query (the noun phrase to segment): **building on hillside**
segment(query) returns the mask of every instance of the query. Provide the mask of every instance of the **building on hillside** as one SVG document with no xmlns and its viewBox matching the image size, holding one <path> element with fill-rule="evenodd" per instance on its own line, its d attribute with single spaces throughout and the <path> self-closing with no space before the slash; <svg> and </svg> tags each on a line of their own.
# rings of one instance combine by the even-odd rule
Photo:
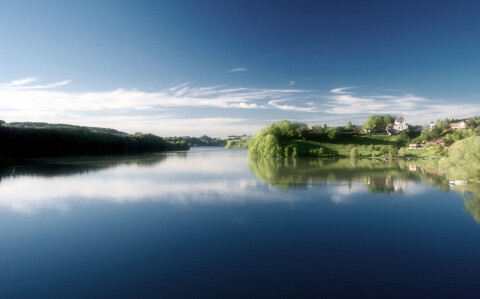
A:
<svg viewBox="0 0 480 299">
<path fill-rule="evenodd" d="M 445 140 L 443 139 L 434 139 L 428 142 L 429 145 L 443 145 L 444 147 L 445 143 Z"/>
<path fill-rule="evenodd" d="M 436 125 L 432 122 L 434 121 L 432 121 L 429 126 L 429 130 L 432 131 L 436 128 Z"/>
<path fill-rule="evenodd" d="M 400 132 L 407 130 L 407 129 L 413 132 L 420 132 L 424 129 L 423 128 L 422 126 L 414 126 L 407 124 L 405 120 L 402 116 L 398 116 L 395 120 L 394 125 L 393 123 L 393 132 L 397 133 Z M 391 132 L 392 130 L 389 130 L 387 127 L 387 132 Z"/>
<path fill-rule="evenodd" d="M 395 120 L 394 122 L 393 129 L 396 132 L 400 132 L 408 129 L 408 125 L 405 120 L 402 116 L 398 116 Z"/>
<path fill-rule="evenodd" d="M 416 149 L 420 148 L 420 144 L 416 143 L 412 143 L 410 144 L 409 145 L 409 149 Z"/>
<path fill-rule="evenodd" d="M 456 123 L 451 123 L 450 126 L 452 129 L 465 129 L 467 126 L 466 122 L 463 120 L 461 121 Z"/>
</svg>

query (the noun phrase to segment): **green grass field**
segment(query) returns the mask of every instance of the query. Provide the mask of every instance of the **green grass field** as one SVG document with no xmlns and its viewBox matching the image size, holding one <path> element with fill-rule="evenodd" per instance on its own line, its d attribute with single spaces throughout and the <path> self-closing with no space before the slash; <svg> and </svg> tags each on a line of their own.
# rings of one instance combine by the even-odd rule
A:
<svg viewBox="0 0 480 299">
<path fill-rule="evenodd" d="M 324 153 L 318 156 L 340 156 L 349 157 L 351 151 L 354 147 L 358 150 L 359 157 L 372 157 L 372 145 L 376 157 L 379 157 L 389 153 L 394 147 L 398 149 L 404 145 L 397 134 L 397 136 L 390 136 L 382 134 L 357 134 L 355 135 L 345 135 L 333 140 L 318 141 L 304 140 L 299 140 L 299 139 L 290 141 L 290 145 L 297 147 L 298 154 L 301 156 L 308 156 L 311 149 L 324 148 Z"/>
</svg>

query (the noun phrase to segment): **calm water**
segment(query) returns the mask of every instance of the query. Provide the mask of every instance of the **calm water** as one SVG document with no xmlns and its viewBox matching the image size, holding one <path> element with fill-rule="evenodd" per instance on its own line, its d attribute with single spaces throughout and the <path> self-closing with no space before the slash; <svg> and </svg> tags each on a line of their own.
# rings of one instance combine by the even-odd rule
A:
<svg viewBox="0 0 480 299">
<path fill-rule="evenodd" d="M 244 150 L 198 148 L 185 152 L 116 158 L 54 159 L 34 162 L 5 171 L 0 182 L 0 297 L 113 297 L 211 298 L 226 297 L 407 297 L 480 297 L 480 224 L 480 203 L 476 186 L 450 187 L 434 161 L 388 163 L 365 161 L 304 159 L 290 160 L 250 160 Z"/>
</svg>

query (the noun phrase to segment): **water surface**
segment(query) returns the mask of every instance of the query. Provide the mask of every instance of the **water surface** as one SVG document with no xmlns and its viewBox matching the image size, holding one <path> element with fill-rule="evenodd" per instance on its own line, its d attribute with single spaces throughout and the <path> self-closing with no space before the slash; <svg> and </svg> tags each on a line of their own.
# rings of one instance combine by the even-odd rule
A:
<svg viewBox="0 0 480 299">
<path fill-rule="evenodd" d="M 475 219 L 480 219 L 477 186 L 451 187 L 434 161 L 402 161 L 398 162 L 303 159 L 250 159 L 244 150 L 226 150 L 218 148 L 195 148 L 191 151 L 124 157 L 70 158 L 33 161 L 4 172 L 0 182 L 0 297 L 191 297 L 359 297 L 480 297 L 480 227 Z"/>
</svg>

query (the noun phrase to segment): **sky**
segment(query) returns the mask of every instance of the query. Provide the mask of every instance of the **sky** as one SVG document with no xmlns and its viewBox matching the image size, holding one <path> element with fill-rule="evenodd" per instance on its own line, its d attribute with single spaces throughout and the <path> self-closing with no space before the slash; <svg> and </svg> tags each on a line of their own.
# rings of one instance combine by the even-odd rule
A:
<svg viewBox="0 0 480 299">
<path fill-rule="evenodd" d="M 480 115 L 480 1 L 341 1 L 215 1 L 211 0 L 139 1 L 20 1 L 0 1 L 0 118 L 8 122 L 33 121 L 107 127 L 131 133 L 139 132 L 152 133 L 162 136 L 200 136 L 205 134 L 215 137 L 243 134 L 253 134 L 266 125 L 284 119 L 312 124 L 344 125 L 349 121 L 361 125 L 370 114 L 403 115 L 409 124 L 422 125 L 444 118 L 464 118 Z"/>
</svg>

